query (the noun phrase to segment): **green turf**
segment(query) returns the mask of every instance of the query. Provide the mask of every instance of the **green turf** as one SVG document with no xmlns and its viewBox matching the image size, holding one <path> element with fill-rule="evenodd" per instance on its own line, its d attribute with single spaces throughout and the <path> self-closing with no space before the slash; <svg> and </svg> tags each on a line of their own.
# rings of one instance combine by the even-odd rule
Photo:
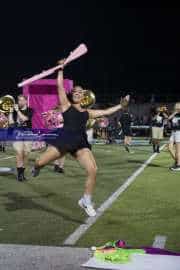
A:
<svg viewBox="0 0 180 270">
<path fill-rule="evenodd" d="M 167 236 L 166 248 L 173 250 L 180 251 L 180 173 L 171 172 L 168 168 L 172 162 L 167 152 L 162 152 L 145 170 L 119 199 L 108 209 L 100 220 L 88 230 L 86 234 L 82 237 L 78 243 L 79 246 L 88 246 L 101 245 L 110 240 L 123 239 L 130 245 L 136 246 L 140 246 L 144 245 L 151 246 L 156 235 L 163 235 Z"/>
<path fill-rule="evenodd" d="M 41 174 L 38 178 L 30 180 L 24 183 L 20 183 L 16 181 L 14 176 L 0 176 L 0 243 L 34 244 L 47 245 L 61 245 L 66 237 L 76 229 L 79 225 L 83 223 L 86 217 L 82 210 L 77 207 L 77 202 L 82 194 L 85 180 L 85 173 L 73 159 L 68 156 L 65 166 L 65 175 L 61 175 L 57 174 L 52 171 L 52 166 L 48 166 L 43 169 Z M 97 207 L 101 203 L 124 182 L 126 178 L 132 174 L 150 154 L 150 147 L 135 147 L 135 155 L 129 155 L 120 145 L 97 145 L 92 148 L 96 157 L 99 170 L 98 169 L 97 186 L 94 198 Z M 1 159 L 13 153 L 9 152 L 0 156 L 0 166 L 14 166 L 15 159 L 1 160 Z M 31 164 L 37 154 L 32 152 L 31 159 Z M 88 243 L 83 242 L 86 246 L 90 242 L 94 242 L 88 240 Z M 30 179 L 30 172 L 28 172 L 28 176 Z"/>
</svg>

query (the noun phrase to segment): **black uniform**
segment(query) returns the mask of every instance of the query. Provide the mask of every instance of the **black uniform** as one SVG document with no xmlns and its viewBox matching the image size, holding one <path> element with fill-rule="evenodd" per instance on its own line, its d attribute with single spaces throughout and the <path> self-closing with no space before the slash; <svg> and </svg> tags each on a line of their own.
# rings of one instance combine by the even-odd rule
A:
<svg viewBox="0 0 180 270">
<path fill-rule="evenodd" d="M 87 111 L 81 112 L 77 110 L 74 106 L 70 106 L 68 110 L 63 113 L 64 124 L 63 128 L 58 129 L 56 130 L 57 136 L 55 139 L 48 140 L 47 142 L 51 145 L 55 146 L 61 153 L 65 153 L 69 152 L 73 155 L 80 149 L 84 148 L 88 148 L 91 149 L 91 147 L 87 140 L 86 127 L 87 120 L 89 119 L 89 115 Z"/>
<path fill-rule="evenodd" d="M 33 110 L 31 108 L 27 107 L 27 108 L 23 110 L 24 109 L 19 109 L 19 110 L 22 114 L 28 118 L 28 120 L 23 122 L 22 122 L 18 119 L 18 115 L 16 111 L 13 112 L 13 117 L 15 124 L 16 127 L 22 127 L 31 128 L 32 126 L 32 122 Z"/>
<path fill-rule="evenodd" d="M 151 126 L 154 127 L 163 127 L 164 123 L 164 115 L 160 113 L 161 114 L 157 114 L 152 117 L 152 121 Z"/>
<path fill-rule="evenodd" d="M 176 113 L 172 119 L 171 120 L 171 127 L 173 131 L 180 131 L 180 113 Z"/>
<path fill-rule="evenodd" d="M 132 122 L 132 117 L 130 113 L 128 112 L 123 112 L 120 118 L 120 122 L 122 127 L 122 129 L 124 136 L 130 136 L 131 138 L 132 134 L 131 124 Z"/>
</svg>

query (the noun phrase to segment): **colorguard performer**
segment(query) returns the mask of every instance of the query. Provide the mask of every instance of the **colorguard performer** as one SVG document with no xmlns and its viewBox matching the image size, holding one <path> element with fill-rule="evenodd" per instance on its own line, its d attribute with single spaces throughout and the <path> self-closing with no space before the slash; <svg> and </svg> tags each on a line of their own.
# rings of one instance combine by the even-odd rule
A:
<svg viewBox="0 0 180 270">
<path fill-rule="evenodd" d="M 41 168 L 46 165 L 50 162 L 62 157 L 67 153 L 71 153 L 85 170 L 86 170 L 87 174 L 87 178 L 83 197 L 79 201 L 79 206 L 84 209 L 86 213 L 90 216 L 95 216 L 96 212 L 94 208 L 91 200 L 96 181 L 96 175 L 97 169 L 96 162 L 93 155 L 91 151 L 91 147 L 87 140 L 86 128 L 86 124 L 89 118 L 94 119 L 99 117 L 106 116 L 110 115 L 123 108 L 127 106 L 129 101 L 129 95 L 122 99 L 120 104 L 104 110 L 82 109 L 81 102 L 84 96 L 84 90 L 79 86 L 75 86 L 69 99 L 63 87 L 63 70 L 59 70 L 57 81 L 58 83 L 58 93 L 61 106 L 61 110 L 63 115 L 64 123 L 64 127 L 59 130 L 58 136 L 54 139 L 48 141 L 49 145 L 48 149 L 41 156 L 36 162 L 32 170 L 32 174 L 34 177 L 38 176 Z"/>
</svg>

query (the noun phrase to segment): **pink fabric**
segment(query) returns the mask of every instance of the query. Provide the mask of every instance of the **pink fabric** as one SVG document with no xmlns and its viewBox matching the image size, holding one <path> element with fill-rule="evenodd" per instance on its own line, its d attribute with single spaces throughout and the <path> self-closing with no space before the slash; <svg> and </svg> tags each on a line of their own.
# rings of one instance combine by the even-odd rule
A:
<svg viewBox="0 0 180 270">
<path fill-rule="evenodd" d="M 47 79 L 43 80 L 40 80 L 33 83 L 29 85 L 23 87 L 23 94 L 28 97 L 29 106 L 33 109 L 33 113 L 32 126 L 34 128 L 45 128 L 45 124 L 42 115 L 42 113 L 46 112 L 59 104 L 59 102 L 57 92 L 57 81 L 53 79 Z M 71 80 L 65 79 L 64 82 L 64 86 L 67 93 L 70 93 L 73 87 L 73 81 Z"/>
<path fill-rule="evenodd" d="M 61 113 L 57 111 L 49 110 L 49 111 L 43 114 L 43 118 L 45 123 L 45 125 L 48 129 L 61 128 L 63 127 L 63 118 L 62 113 Z"/>
</svg>

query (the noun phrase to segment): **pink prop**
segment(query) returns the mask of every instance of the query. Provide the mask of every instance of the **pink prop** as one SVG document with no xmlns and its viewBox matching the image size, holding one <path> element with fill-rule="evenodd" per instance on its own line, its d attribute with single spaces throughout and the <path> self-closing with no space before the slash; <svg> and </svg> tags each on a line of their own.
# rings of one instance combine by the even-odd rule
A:
<svg viewBox="0 0 180 270">
<path fill-rule="evenodd" d="M 63 127 L 63 117 L 61 113 L 57 111 L 51 110 L 48 111 L 43 113 L 42 114 L 43 118 L 45 122 L 45 125 L 48 129 L 61 128 Z"/>
<path fill-rule="evenodd" d="M 32 124 L 33 128 L 46 128 L 42 115 L 43 112 L 48 112 L 46 111 L 50 110 L 59 104 L 59 101 L 57 93 L 57 80 L 55 79 L 43 79 L 32 83 L 32 84 L 24 86 L 23 89 L 23 94 L 28 97 L 29 102 L 29 106 L 33 109 L 33 113 Z M 66 93 L 70 93 L 73 87 L 73 81 L 66 79 L 64 79 L 64 87 L 66 91 Z"/>
<path fill-rule="evenodd" d="M 31 83 L 35 81 L 43 78 L 52 74 L 56 71 L 69 63 L 78 58 L 86 53 L 87 53 L 87 48 L 85 44 L 81 44 L 73 51 L 72 51 L 66 59 L 63 65 L 58 65 L 52 68 L 42 72 L 39 74 L 35 75 L 32 77 L 19 83 L 18 86 L 19 87 L 21 87 Z"/>
<path fill-rule="evenodd" d="M 105 117 L 102 117 L 104 118 L 100 118 L 98 121 L 98 124 L 100 128 L 106 128 L 109 124 L 109 119 Z"/>
</svg>

